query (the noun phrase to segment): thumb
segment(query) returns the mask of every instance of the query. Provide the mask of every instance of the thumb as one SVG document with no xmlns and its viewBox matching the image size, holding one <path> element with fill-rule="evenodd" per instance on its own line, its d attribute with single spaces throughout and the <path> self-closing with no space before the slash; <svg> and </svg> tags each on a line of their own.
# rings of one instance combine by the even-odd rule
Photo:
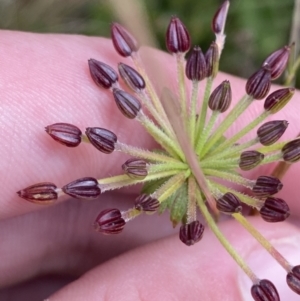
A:
<svg viewBox="0 0 300 301">
<path fill-rule="evenodd" d="M 150 300 L 211 300 L 215 301 L 236 300 L 252 300 L 250 292 L 251 283 L 209 230 L 207 230 L 201 242 L 190 248 L 184 245 L 174 236 L 154 242 L 119 256 L 92 270 L 51 297 L 48 301 L 73 300 L 121 300 Z M 260 279 L 266 278 L 272 281 L 276 286 L 280 295 L 283 300 L 295 300 L 299 297 L 290 290 L 285 282 L 286 273 L 268 253 L 252 238 L 248 235 L 242 227 L 237 227 L 236 223 L 231 220 L 222 224 L 221 229 L 238 251 L 245 259 Z M 295 245 L 300 244 L 300 235 L 298 230 L 291 225 L 286 223 L 275 233 L 272 229 L 272 225 L 254 218 L 250 221 L 285 255 L 289 257 L 291 264 L 296 264 Z"/>
</svg>

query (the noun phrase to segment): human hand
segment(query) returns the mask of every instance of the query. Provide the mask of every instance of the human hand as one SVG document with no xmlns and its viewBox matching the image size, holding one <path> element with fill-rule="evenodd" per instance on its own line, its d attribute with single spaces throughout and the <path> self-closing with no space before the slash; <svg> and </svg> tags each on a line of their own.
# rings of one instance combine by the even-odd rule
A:
<svg viewBox="0 0 300 301">
<path fill-rule="evenodd" d="M 97 201 L 64 200 L 53 206 L 39 206 L 19 199 L 15 192 L 36 182 L 51 181 L 60 187 L 71 181 L 84 176 L 101 177 L 118 174 L 125 157 L 117 153 L 109 155 L 101 154 L 89 145 L 81 145 L 74 149 L 68 149 L 54 142 L 43 130 L 46 125 L 58 122 L 67 122 L 75 124 L 82 129 L 91 126 L 105 127 L 115 132 L 127 143 L 145 148 L 155 147 L 151 139 L 136 122 L 125 118 L 118 112 L 109 92 L 96 88 L 90 77 L 87 62 L 91 57 L 114 66 L 120 61 L 108 39 L 61 35 L 43 35 L 3 31 L 0 35 L 2 60 L 0 72 L 1 88 L 0 115 L 1 141 L 0 151 L 1 163 L 0 236 L 2 240 L 0 247 L 0 285 L 3 289 L 0 293 L 0 299 L 14 296 L 15 300 L 37 300 L 46 297 L 49 292 L 59 290 L 48 299 L 52 301 L 65 300 L 183 300 L 247 300 L 250 286 L 239 268 L 222 247 L 207 227 L 202 241 L 189 249 L 178 240 L 178 229 L 173 230 L 167 216 L 143 216 L 127 224 L 124 232 L 116 236 L 104 236 L 94 231 L 91 226 L 98 212 L 106 208 L 126 209 L 132 205 L 135 189 L 127 189 L 117 192 L 103 194 Z M 229 220 L 219 224 L 223 232 L 260 277 L 270 279 L 276 286 L 283 300 L 297 300 L 298 296 L 289 290 L 285 282 L 285 273 L 271 257 L 234 221 Z M 250 221 L 294 264 L 300 263 L 298 254 L 300 237 L 299 229 L 288 222 L 277 224 L 268 224 L 253 216 Z M 279 195 L 287 201 L 294 217 L 300 214 L 300 206 L 297 201 L 298 189 L 297 181 L 300 171 L 299 165 L 295 164 L 284 178 L 284 187 Z M 290 124 L 285 137 L 293 138 L 299 131 L 298 125 L 299 91 L 290 104 L 272 118 L 288 120 Z M 146 49 L 162 64 L 167 86 L 174 87 L 176 71 L 172 58 L 166 54 L 152 50 Z M 222 73 L 216 80 L 216 85 L 225 79 L 230 79 L 235 102 L 244 92 L 245 81 Z M 236 129 L 253 119 L 260 111 L 262 103 L 256 100 L 239 123 L 235 125 Z M 250 177 L 270 173 L 271 168 L 267 166 L 246 174 Z M 41 282 L 19 287 L 18 283 L 46 275 Z M 65 276 L 74 281 L 58 290 L 66 281 L 56 279 Z M 15 289 L 4 289 L 15 285 Z"/>
</svg>

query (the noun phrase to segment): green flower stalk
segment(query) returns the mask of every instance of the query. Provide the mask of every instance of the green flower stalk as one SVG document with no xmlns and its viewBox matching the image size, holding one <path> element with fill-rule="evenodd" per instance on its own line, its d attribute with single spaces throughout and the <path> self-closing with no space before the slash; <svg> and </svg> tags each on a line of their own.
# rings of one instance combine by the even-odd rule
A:
<svg viewBox="0 0 300 301">
<path fill-rule="evenodd" d="M 118 109 L 127 118 L 140 123 L 162 148 L 158 150 L 143 150 L 119 140 L 117 134 L 103 128 L 90 127 L 82 131 L 74 125 L 63 123 L 58 123 L 47 126 L 46 131 L 53 139 L 68 147 L 77 147 L 82 143 L 88 143 L 104 154 L 109 154 L 117 151 L 133 156 L 122 165 L 124 173 L 102 179 L 96 179 L 88 177 L 78 179 L 60 188 L 52 183 L 44 182 L 33 185 L 19 191 L 19 196 L 31 202 L 45 204 L 56 202 L 59 197 L 66 194 L 76 198 L 85 199 L 97 198 L 107 191 L 135 184 L 144 184 L 141 193 L 133 202 L 133 207 L 123 212 L 115 208 L 105 210 L 98 215 L 94 224 L 95 230 L 106 235 L 120 233 L 129 221 L 145 213 L 150 214 L 170 210 L 170 219 L 174 227 L 180 223 L 179 238 L 185 245 L 190 246 L 200 241 L 204 233 L 205 227 L 197 218 L 197 210 L 202 214 L 207 224 L 220 242 L 253 283 L 251 290 L 254 300 L 279 300 L 279 295 L 274 285 L 268 280 L 259 278 L 230 244 L 219 229 L 216 220 L 220 213 L 230 215 L 246 229 L 270 254 L 286 271 L 288 284 L 295 293 L 300 294 L 300 266 L 293 267 L 247 220 L 242 213 L 243 204 L 251 207 L 258 212 L 265 221 L 273 223 L 285 220 L 290 215 L 286 201 L 272 196 L 282 189 L 283 184 L 279 178 L 269 175 L 261 175 L 256 179 L 248 179 L 240 170 L 247 171 L 265 164 L 281 162 L 293 163 L 300 160 L 300 147 L 299 139 L 282 142 L 278 142 L 289 125 L 284 119 L 260 124 L 269 116 L 278 112 L 289 102 L 295 92 L 293 88 L 280 89 L 268 95 L 272 80 L 279 77 L 285 69 L 289 55 L 288 45 L 273 52 L 247 81 L 244 95 L 235 106 L 231 108 L 232 92 L 229 80 L 218 83 L 216 77 L 225 40 L 224 30 L 230 1 L 225 1 L 217 11 L 212 20 L 212 28 L 216 38 L 204 54 L 199 46 L 194 47 L 186 63 L 185 56 L 191 45 L 190 33 L 178 17 L 172 17 L 166 33 L 166 45 L 168 50 L 174 57 L 178 74 L 178 91 L 171 91 L 166 88 L 158 96 L 145 70 L 139 56 L 138 44 L 132 35 L 120 24 L 113 23 L 111 27 L 112 42 L 117 52 L 123 57 L 130 58 L 135 68 L 123 63 L 118 64 L 119 75 L 112 67 L 93 59 L 88 60 L 92 80 L 102 89 L 106 89 L 110 91 Z M 261 113 L 251 122 L 232 136 L 227 136 L 227 131 L 239 117 L 256 101 L 265 99 Z M 242 138 L 258 126 L 257 134 L 240 144 Z M 198 98 L 200 81 L 206 81 L 203 99 Z M 123 91 L 119 84 L 119 76 L 132 92 Z M 231 185 L 226 186 L 224 182 L 235 183 L 246 191 L 242 193 Z M 189 96 L 186 77 L 192 89 Z M 223 118 L 223 112 L 228 112 L 227 116 Z M 212 90 L 214 82 L 218 86 Z"/>
</svg>

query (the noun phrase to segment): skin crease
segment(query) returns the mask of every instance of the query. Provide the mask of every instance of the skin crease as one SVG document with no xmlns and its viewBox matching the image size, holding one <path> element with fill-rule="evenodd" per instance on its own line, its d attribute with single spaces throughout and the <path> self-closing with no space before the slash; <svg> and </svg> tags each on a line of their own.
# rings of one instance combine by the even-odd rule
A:
<svg viewBox="0 0 300 301">
<path fill-rule="evenodd" d="M 78 279 L 62 288 L 50 297 L 50 301 L 73 300 L 133 300 L 200 300 L 237 300 L 242 300 L 237 279 L 238 267 L 222 247 L 207 227 L 202 241 L 189 249 L 178 240 L 178 229 L 172 229 L 167 216 L 143 216 L 129 223 L 122 234 L 115 236 L 104 236 L 92 230 L 91 224 L 102 209 L 118 207 L 122 210 L 131 207 L 138 189 L 132 188 L 105 194 L 98 200 L 88 202 L 64 199 L 54 206 L 41 206 L 29 203 L 17 197 L 16 191 L 38 182 L 51 181 L 61 186 L 80 177 L 89 176 L 98 178 L 121 173 L 121 165 L 127 157 L 117 153 L 109 155 L 102 154 L 89 145 L 82 145 L 74 149 L 69 149 L 53 141 L 44 131 L 44 126 L 57 122 L 75 123 L 82 130 L 89 126 L 98 126 L 108 128 L 116 133 L 120 141 L 145 148 L 156 147 L 153 142 L 137 122 L 124 118 L 118 111 L 109 92 L 95 86 L 89 74 L 87 59 L 94 58 L 115 67 L 119 61 L 131 64 L 129 60 L 117 56 L 109 40 L 79 36 L 30 34 L 18 32 L 2 31 L 0 35 L 1 52 L 0 85 L 1 92 L 0 109 L 0 168 L 1 186 L 0 211 L 0 272 L 0 300 L 39 300 L 48 296 L 53 278 L 48 278 L 40 285 L 23 286 L 19 295 L 12 287 L 24 281 L 47 275 L 72 277 Z M 296 196 L 299 192 L 297 181 L 300 171 L 300 165 L 295 164 L 283 180 L 284 188 L 278 195 L 287 201 L 294 217 L 300 214 L 300 208 Z M 220 224 L 221 229 L 241 254 L 245 255 L 255 244 L 254 240 L 231 219 Z M 161 86 L 176 87 L 176 67 L 172 57 L 156 50 L 142 49 L 143 57 L 152 56 L 159 62 L 165 83 L 155 83 Z M 294 138 L 299 131 L 299 124 L 300 94 L 297 90 L 292 102 L 280 112 L 268 119 L 289 120 L 289 126 L 284 138 Z M 288 222 L 279 225 L 266 223 L 253 216 L 250 221 L 268 238 L 273 239 L 299 234 L 299 230 Z M 217 86 L 224 79 L 230 79 L 235 103 L 244 93 L 245 80 L 220 73 L 213 86 Z M 228 132 L 235 132 L 254 118 L 262 109 L 263 101 L 256 101 Z M 244 174 L 253 179 L 258 175 L 269 174 L 271 167 L 266 166 Z M 151 75 L 155 71 L 148 62 Z M 280 276 L 285 277 L 283 270 Z"/>
</svg>

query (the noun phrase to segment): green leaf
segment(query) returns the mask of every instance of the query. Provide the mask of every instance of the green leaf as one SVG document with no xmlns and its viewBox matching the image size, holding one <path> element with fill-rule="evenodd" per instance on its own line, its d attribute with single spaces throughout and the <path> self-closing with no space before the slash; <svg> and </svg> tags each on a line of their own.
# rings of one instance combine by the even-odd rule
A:
<svg viewBox="0 0 300 301">
<path fill-rule="evenodd" d="M 188 200 L 187 191 L 187 185 L 185 182 L 179 189 L 177 193 L 178 194 L 174 194 L 175 196 L 170 209 L 170 219 L 172 223 L 174 228 L 176 227 L 178 223 L 182 221 L 185 216 L 187 212 L 187 204 Z"/>
<path fill-rule="evenodd" d="M 149 195 L 153 193 L 169 179 L 171 177 L 166 177 L 168 178 L 162 178 L 157 180 L 149 181 L 144 184 L 142 188 L 141 193 L 147 194 Z"/>
</svg>

